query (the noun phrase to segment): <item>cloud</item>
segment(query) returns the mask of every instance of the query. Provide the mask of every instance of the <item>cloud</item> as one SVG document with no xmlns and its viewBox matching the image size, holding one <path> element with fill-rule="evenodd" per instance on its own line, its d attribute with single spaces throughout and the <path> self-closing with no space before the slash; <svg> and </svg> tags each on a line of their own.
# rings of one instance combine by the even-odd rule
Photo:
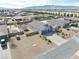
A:
<svg viewBox="0 0 79 59">
<path fill-rule="evenodd" d="M 0 0 L 0 6 L 4 7 L 13 8 L 20 8 L 25 7 L 32 6 L 45 5 L 49 5 L 49 3 L 50 5 L 49 0 L 28 0 L 30 1 L 26 0 Z"/>
<path fill-rule="evenodd" d="M 50 0 L 50 4 L 51 3 L 54 5 L 60 5 L 73 6 L 79 6 L 79 0 Z"/>
<path fill-rule="evenodd" d="M 36 6 L 47 5 L 68 5 L 79 6 L 79 0 L 0 0 L 0 7 L 13 8 L 20 8 L 32 6 Z"/>
</svg>

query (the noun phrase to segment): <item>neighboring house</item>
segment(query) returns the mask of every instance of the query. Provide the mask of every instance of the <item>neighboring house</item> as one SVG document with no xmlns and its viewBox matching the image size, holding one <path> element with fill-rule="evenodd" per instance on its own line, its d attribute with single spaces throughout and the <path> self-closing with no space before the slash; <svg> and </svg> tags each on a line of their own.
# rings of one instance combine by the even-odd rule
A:
<svg viewBox="0 0 79 59">
<path fill-rule="evenodd" d="M 51 49 L 48 51 L 40 55 L 33 59 L 70 59 L 79 49 L 79 38 L 77 37 L 75 37 L 71 39 L 57 48 L 55 49 Z"/>
<path fill-rule="evenodd" d="M 33 31 L 39 32 L 39 34 L 44 35 L 52 32 L 52 27 L 39 21 L 32 21 L 34 22 L 30 22 L 28 25 L 28 28 L 32 30 Z"/>
<path fill-rule="evenodd" d="M 24 19 L 24 17 L 19 15 L 17 15 L 13 17 L 13 21 L 23 21 Z"/>
<path fill-rule="evenodd" d="M 62 27 L 69 23 L 70 22 L 63 19 L 65 18 L 59 18 L 57 19 L 52 19 L 47 21 L 47 24 L 51 26 L 53 26 L 51 27 L 55 30 L 58 30 L 58 28 Z"/>
<path fill-rule="evenodd" d="M 24 22 L 30 22 L 31 20 L 28 15 L 21 15 L 19 14 L 17 15 L 12 18 L 12 21 Z"/>
<path fill-rule="evenodd" d="M 79 18 L 75 17 L 64 17 L 64 19 L 70 21 L 74 21 L 79 22 Z"/>
<path fill-rule="evenodd" d="M 8 39 L 8 32 L 7 25 L 0 25 L 0 40 L 3 39 L 9 40 Z"/>
</svg>

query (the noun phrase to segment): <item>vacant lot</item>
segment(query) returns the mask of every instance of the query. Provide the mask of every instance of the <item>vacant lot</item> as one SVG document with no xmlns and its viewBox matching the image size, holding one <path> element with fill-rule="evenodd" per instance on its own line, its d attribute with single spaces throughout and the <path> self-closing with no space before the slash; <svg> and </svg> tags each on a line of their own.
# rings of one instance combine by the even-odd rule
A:
<svg viewBox="0 0 79 59">
<path fill-rule="evenodd" d="M 12 54 L 12 59 L 31 59 L 40 54 L 41 53 L 42 53 L 50 49 L 50 48 L 54 48 L 57 46 L 53 43 L 48 45 L 46 41 L 40 38 L 39 35 L 35 35 L 30 37 L 25 37 L 27 36 L 23 35 L 21 36 L 21 40 L 18 41 L 18 39 L 17 41 L 15 37 L 12 38 L 11 43 L 11 54 L 12 52 L 11 56 Z"/>
</svg>

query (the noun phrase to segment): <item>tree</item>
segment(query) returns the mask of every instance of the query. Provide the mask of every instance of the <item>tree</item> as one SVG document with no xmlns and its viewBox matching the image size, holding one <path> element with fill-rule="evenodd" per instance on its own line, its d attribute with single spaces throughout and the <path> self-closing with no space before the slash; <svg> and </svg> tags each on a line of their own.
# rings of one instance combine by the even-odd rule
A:
<svg viewBox="0 0 79 59">
<path fill-rule="evenodd" d="M 54 13 L 55 16 L 58 16 L 56 15 L 58 14 Z"/>
<path fill-rule="evenodd" d="M 66 13 L 64 13 L 64 16 L 66 16 Z"/>
<path fill-rule="evenodd" d="M 54 13 L 51 14 L 54 15 Z"/>
<path fill-rule="evenodd" d="M 75 17 L 77 17 L 77 14 L 75 14 Z"/>
<path fill-rule="evenodd" d="M 65 38 L 65 36 L 62 36 L 62 38 Z"/>
<path fill-rule="evenodd" d="M 60 16 L 60 13 L 58 13 L 58 16 Z"/>
<path fill-rule="evenodd" d="M 73 14 L 69 15 L 72 17 L 73 17 Z"/>
<path fill-rule="evenodd" d="M 67 17 L 69 17 L 69 14 L 67 14 Z"/>
<path fill-rule="evenodd" d="M 62 14 L 59 16 L 64 16 Z"/>
</svg>

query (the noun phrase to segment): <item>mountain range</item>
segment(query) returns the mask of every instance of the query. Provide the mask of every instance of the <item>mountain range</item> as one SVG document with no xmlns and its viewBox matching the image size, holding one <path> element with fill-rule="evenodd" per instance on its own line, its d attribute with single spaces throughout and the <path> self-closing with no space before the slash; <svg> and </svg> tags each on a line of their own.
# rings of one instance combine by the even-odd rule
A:
<svg viewBox="0 0 79 59">
<path fill-rule="evenodd" d="M 4 9 L 6 8 L 0 7 L 0 9 Z"/>
<path fill-rule="evenodd" d="M 26 7 L 23 9 L 79 9 L 79 6 L 65 6 L 53 5 L 46 5 L 42 6 L 36 6 Z"/>
<path fill-rule="evenodd" d="M 23 9 L 51 9 L 49 10 L 54 9 L 79 9 L 79 6 L 67 6 L 55 5 L 44 5 L 42 6 L 34 6 L 22 8 Z M 0 7 L 0 9 L 10 9 L 8 8 Z"/>
</svg>

